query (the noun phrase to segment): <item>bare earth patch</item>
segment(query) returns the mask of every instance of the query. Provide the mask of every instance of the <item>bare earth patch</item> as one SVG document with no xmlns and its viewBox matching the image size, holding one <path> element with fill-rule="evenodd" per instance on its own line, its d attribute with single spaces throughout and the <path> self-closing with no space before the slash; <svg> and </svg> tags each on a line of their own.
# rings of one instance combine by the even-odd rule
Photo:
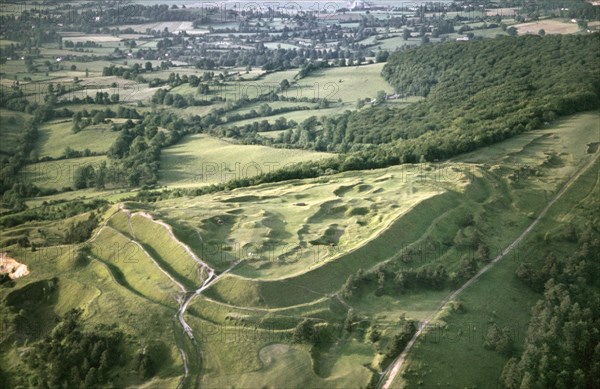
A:
<svg viewBox="0 0 600 389">
<path fill-rule="evenodd" d="M 29 271 L 26 265 L 20 263 L 14 259 L 10 257 L 8 257 L 7 253 L 0 253 L 0 274 L 8 274 L 11 279 L 15 279 L 23 277 L 28 275 Z"/>
<path fill-rule="evenodd" d="M 579 31 L 579 27 L 576 23 L 572 23 L 555 20 L 544 20 L 519 24 L 514 26 L 517 30 L 519 35 L 530 34 L 537 34 L 541 28 L 544 30 L 546 34 L 571 34 Z"/>
<path fill-rule="evenodd" d="M 503 16 L 513 16 L 517 14 L 517 8 L 496 8 L 494 9 L 486 9 L 486 16 L 494 16 L 498 15 Z"/>
</svg>

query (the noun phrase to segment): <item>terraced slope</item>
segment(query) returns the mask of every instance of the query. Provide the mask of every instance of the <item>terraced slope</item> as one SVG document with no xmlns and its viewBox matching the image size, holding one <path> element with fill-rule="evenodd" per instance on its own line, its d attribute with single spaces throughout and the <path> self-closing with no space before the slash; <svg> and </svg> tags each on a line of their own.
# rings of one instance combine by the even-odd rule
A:
<svg viewBox="0 0 600 389">
<path fill-rule="evenodd" d="M 78 306 L 84 307 L 89 325 L 118 321 L 127 332 L 160 345 L 165 361 L 153 385 L 160 387 L 219 387 L 303 386 L 307 388 L 368 386 L 389 363 L 384 356 L 398 329 L 399 317 L 423 321 L 432 316 L 460 280 L 466 266 L 475 259 L 475 271 L 484 267 L 522 233 L 560 187 L 597 149 L 597 113 L 588 113 L 567 120 L 554 127 L 528 133 L 451 163 L 410 165 L 386 169 L 338 174 L 315 180 L 297 180 L 191 198 L 179 198 L 150 204 L 124 203 L 107 211 L 102 225 L 87 244 L 92 248 L 87 266 L 73 264 L 75 246 L 55 246 L 56 254 L 44 256 L 42 262 L 16 256 L 32 269 L 31 283 L 44 282 L 57 274 L 60 288 L 52 309 L 25 315 L 33 321 Z M 398 288 L 399 274 L 435 269 L 443 265 L 449 282 L 420 288 Z M 310 319 L 318 336 L 312 343 L 292 341 L 299 323 Z M 49 225 L 31 225 L 8 231 L 3 241 L 30 234 L 33 238 Z M 503 286 L 511 272 L 485 274 Z M 488 256 L 473 252 L 473 238 L 488 249 Z M 348 280 L 361 277 L 364 284 L 347 288 Z M 501 367 L 502 357 L 487 359 Z M 417 383 L 422 372 L 407 377 Z M 379 339 L 372 342 L 372 331 L 379 331 Z M 427 370 L 421 359 L 415 366 Z M 485 381 L 489 370 L 477 377 Z M 422 359 L 425 348 L 416 347 Z"/>
</svg>

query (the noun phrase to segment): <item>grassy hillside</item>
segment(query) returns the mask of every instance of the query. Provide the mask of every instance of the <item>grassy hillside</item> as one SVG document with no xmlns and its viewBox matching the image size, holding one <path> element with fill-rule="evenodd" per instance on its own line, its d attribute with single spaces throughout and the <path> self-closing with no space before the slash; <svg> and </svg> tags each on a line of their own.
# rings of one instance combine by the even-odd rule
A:
<svg viewBox="0 0 600 389">
<path fill-rule="evenodd" d="M 431 324 L 428 332 L 418 342 L 413 350 L 402 377 L 393 382 L 395 388 L 417 385 L 433 386 L 440 385 L 456 388 L 472 385 L 486 385 L 491 382 L 497 383 L 508 359 L 523 352 L 533 305 L 542 296 L 516 276 L 517 270 L 524 264 L 541 264 L 548 255 L 560 256 L 573 254 L 573 244 L 566 243 L 560 236 L 566 221 L 582 226 L 589 224 L 581 210 L 595 205 L 598 189 L 598 167 L 589 170 L 554 206 L 529 237 L 515 249 L 515 253 L 509 256 L 458 297 L 464 307 L 464 312 L 448 311 Z M 462 156 L 460 160 L 491 163 L 503 167 L 514 166 L 518 167 L 532 166 L 551 150 L 560 154 L 561 162 L 545 166 L 544 173 L 536 177 L 524 172 L 511 186 L 513 206 L 524 210 L 539 201 L 540 195 L 534 196 L 535 192 L 555 192 L 558 185 L 591 157 L 589 145 L 598 143 L 599 114 L 595 112 L 581 114 L 570 117 L 548 129 L 531 132 L 479 151 Z M 486 337 L 493 325 L 509 329 L 511 350 L 506 353 L 495 351 L 485 346 Z M 466 373 L 456 378 L 455 369 L 460 369 Z M 439 361 L 434 365 L 431 360 Z"/>
<path fill-rule="evenodd" d="M 559 236 L 566 220 L 582 227 L 590 224 L 582 210 L 587 209 L 591 212 L 596 205 L 599 192 L 598 162 L 596 167 L 580 178 L 576 187 L 572 188 L 543 220 L 531 236 L 518 247 L 518 254 L 509 257 L 460 296 L 465 312 L 461 313 L 449 313 L 439 318 L 424 337 L 419 341 L 411 354 L 409 363 L 402 378 L 397 380 L 393 387 L 398 388 L 417 385 L 433 386 L 440 385 L 453 388 L 475 385 L 500 384 L 500 377 L 509 358 L 523 354 L 534 303 L 543 296 L 533 291 L 531 287 L 517 277 L 518 269 L 524 265 L 542 266 L 548 255 L 561 256 L 573 255 L 574 249 Z M 507 352 L 495 351 L 486 345 L 492 326 L 509 330 L 510 348 Z M 465 373 L 457 377 L 455 373 L 458 368 Z M 499 288 L 490 288 L 495 284 Z"/>
<path fill-rule="evenodd" d="M 477 234 L 492 255 L 500 251 L 529 224 L 532 218 L 561 183 L 588 159 L 597 139 L 597 112 L 577 115 L 545 129 L 532 131 L 491 147 L 444 164 L 420 164 L 370 171 L 348 172 L 317 179 L 296 180 L 190 198 L 164 200 L 151 204 L 127 203 L 126 207 L 149 213 L 174 226 L 174 238 L 161 224 L 141 214 L 129 217 L 115 207 L 105 212 L 102 221 L 110 221 L 91 241 L 91 254 L 86 264 L 77 263 L 73 245 L 35 250 L 20 248 L 15 239 L 27 235 L 36 242 L 37 230 L 66 230 L 67 225 L 44 221 L 34 222 L 28 230 L 10 229 L 4 242 L 12 256 L 30 266 L 31 276 L 16 281 L 13 289 L 0 288 L 5 297 L 31 283 L 58 277 L 61 293 L 51 296 L 49 308 L 26 308 L 24 323 L 49 320 L 74 307 L 84 307 L 86 327 L 119 319 L 119 327 L 138 341 L 127 343 L 127 352 L 134 354 L 142 342 L 156 342 L 154 357 L 163 361 L 155 385 L 175 385 L 182 373 L 181 347 L 196 367 L 200 363 L 177 323 L 172 321 L 181 287 L 192 290 L 207 279 L 178 238 L 220 273 L 239 260 L 243 260 L 191 302 L 186 318 L 204 355 L 202 383 L 209 388 L 237 383 L 278 385 L 293 380 L 299 385 L 311 387 L 334 386 L 344 387 L 365 386 L 385 364 L 384 356 L 393 340 L 402 314 L 419 321 L 428 316 L 454 287 L 450 282 L 437 286 L 398 289 L 396 275 L 402 272 L 416 272 L 443 266 L 449 275 L 464 273 L 465 261 L 474 255 L 460 240 Z M 443 330 L 475 321 L 487 329 L 490 318 L 500 326 L 517 326 L 528 321 L 527 308 L 537 295 L 524 289 L 512 276 L 521 257 L 514 257 L 495 268 L 461 297 L 466 313 L 452 312 L 440 318 L 437 338 L 426 338 L 415 348 L 414 361 L 404 378 L 410 383 L 428 382 L 448 385 L 458 362 L 478 367 L 461 378 L 465 386 L 496 379 L 507 358 L 483 347 L 481 341 L 469 337 L 447 345 L 450 335 Z M 315 344 L 291 341 L 296 328 L 306 318 L 313 320 L 321 337 Z M 2 353 L 6 366 L 17 367 L 21 360 L 14 353 Z M 444 363 L 434 368 L 422 359 L 433 352 Z M 271 254 L 266 242 L 282 248 L 283 262 Z M 578 198 L 593 199 L 588 189 L 580 189 Z M 568 212 L 573 206 L 572 201 L 555 205 Z M 220 140 L 200 135 L 196 143 Z M 375 329 L 381 333 L 377 341 L 368 340 Z M 534 250 L 539 241 L 534 239 L 527 250 Z M 477 259 L 476 266 L 483 266 L 485 259 Z M 356 316 L 347 320 L 351 308 Z M 128 385 L 139 382 L 129 377 Z M 348 284 L 351 277 L 361 280 Z M 500 293 L 492 286 L 502 285 Z M 238 150 L 247 146 L 230 145 Z M 522 350 L 515 342 L 515 352 Z"/>
<path fill-rule="evenodd" d="M 241 120 L 225 124 L 226 127 L 237 126 L 241 127 L 247 125 L 257 122 L 259 123 L 265 120 L 271 124 L 275 124 L 277 119 L 284 118 L 288 121 L 292 120 L 299 124 L 313 116 L 318 117 L 322 117 L 333 116 L 339 114 L 342 107 L 338 106 L 339 107 L 325 108 L 315 108 L 307 110 L 300 110 L 288 112 L 284 114 L 278 114 L 257 118 Z M 294 106 L 298 106 L 297 102 Z"/>
<path fill-rule="evenodd" d="M 173 309 L 177 307 L 176 296 L 180 291 L 155 265 L 150 257 L 144 252 L 142 248 L 130 242 L 127 237 L 106 226 L 99 234 L 92 246 L 92 255 L 104 264 L 116 282 L 133 293 L 150 301 Z"/>
<path fill-rule="evenodd" d="M 442 193 L 444 189 L 461 191 L 467 180 L 460 168 L 456 166 L 455 179 L 442 182 L 435 180 L 435 171 L 406 166 L 372 173 L 346 173 L 338 177 L 313 181 L 300 181 L 287 184 L 266 185 L 259 190 L 239 189 L 228 195 L 200 197 L 183 203 L 179 202 L 162 202 L 159 212 L 170 220 L 177 221 L 182 236 L 199 250 L 204 250 L 202 256 L 216 264 L 244 260 L 232 273 L 255 278 L 283 278 L 315 268 L 335 259 L 342 253 L 354 250 L 384 231 L 400 216 L 409 212 L 420 203 Z M 419 183 L 412 182 L 411 177 L 418 177 Z M 213 246 L 216 250 L 213 255 L 210 250 Z"/>
<path fill-rule="evenodd" d="M 208 386 L 232 382 L 224 367 L 233 362 L 251 366 L 260 362 L 266 342 L 279 342 L 280 353 L 272 361 L 286 361 L 304 346 L 283 347 L 288 344 L 281 330 L 295 326 L 298 320 L 288 316 L 302 315 L 330 325 L 351 306 L 364 321 L 384 332 L 383 339 L 375 344 L 380 351 L 385 348 L 398 317 L 405 314 L 417 319 L 425 319 L 451 289 L 431 290 L 419 289 L 401 293 L 379 295 L 373 292 L 374 286 L 361 286 L 342 306 L 338 301 L 344 280 L 360 268 L 367 270 L 384 258 L 391 258 L 380 268 L 387 272 L 387 268 L 416 269 L 443 263 L 451 271 L 460 271 L 462 265 L 459 260 L 467 253 L 452 244 L 441 252 L 428 246 L 450 240 L 462 229 L 460 223 L 470 213 L 475 216 L 475 224 L 492 255 L 497 254 L 530 223 L 530 215 L 541 210 L 540 198 L 546 198 L 589 157 L 587 145 L 597 140 L 596 113 L 587 113 L 570 118 L 550 128 L 522 135 L 483 151 L 465 156 L 465 160 L 481 162 L 482 176 L 473 176 L 473 182 L 460 197 L 460 206 L 450 197 L 436 196 L 402 217 L 362 252 L 357 250 L 300 275 L 280 281 L 264 282 L 241 278 L 234 273 L 224 277 L 205 293 L 205 300 L 198 300 L 190 313 L 206 321 L 226 323 L 226 327 L 213 328 L 204 321 L 195 325 L 207 332 L 206 346 L 211 358 L 211 372 L 204 377 Z M 529 318 L 528 308 L 538 296 L 514 279 L 514 270 L 538 244 L 534 234 L 532 243 L 526 243 L 461 297 L 465 313 L 449 312 L 432 325 L 432 330 L 415 351 L 415 360 L 406 376 L 411 386 L 423 381 L 433 385 L 453 385 L 456 366 L 478 366 L 463 375 L 460 382 L 465 385 L 489 382 L 498 378 L 508 358 L 483 347 L 483 340 L 493 320 L 501 328 L 508 326 L 515 334 L 515 353 L 523 349 L 517 342 L 523 339 Z M 360 364 L 377 364 L 381 356 L 369 346 L 359 351 L 355 338 L 359 334 L 338 336 L 332 343 L 312 348 L 312 362 L 320 376 L 329 379 L 360 380 Z M 257 340 L 244 345 L 258 355 L 258 359 L 235 355 L 233 340 L 243 336 Z M 271 382 L 280 382 L 287 374 L 263 363 L 259 372 Z M 219 238 L 228 242 L 230 220 L 223 215 Z M 245 214 L 248 203 L 235 200 L 232 217 Z M 249 369 L 232 374 L 238 379 L 255 381 Z M 220 197 L 220 201 L 245 198 L 241 192 Z M 185 212 L 174 210 L 174 202 L 170 213 L 174 219 L 185 218 Z M 303 385 L 318 386 L 305 370 Z M 440 167 L 436 177 L 457 177 Z M 433 366 L 428 360 L 434 354 L 445 363 Z M 271 200 L 266 195 L 253 201 L 268 205 Z M 540 172 L 534 175 L 520 169 L 526 165 Z M 560 154 L 559 161 L 547 162 L 549 154 Z M 282 190 L 276 185 L 265 185 L 267 191 Z M 354 352 L 353 359 L 346 359 L 347 346 Z M 249 332 L 256 324 L 266 333 Z M 409 182 L 425 183 L 411 175 Z M 581 196 L 588 198 L 588 191 L 581 189 Z M 509 178 L 515 173 L 521 174 L 517 180 Z M 191 243 L 193 236 L 181 233 Z M 503 212 L 507 206 L 515 212 Z M 501 285 L 499 294 L 493 285 Z M 312 196 L 300 200 L 308 203 Z M 253 223 L 258 234 L 261 228 Z M 415 252 L 408 255 L 409 247 Z"/>
<path fill-rule="evenodd" d="M 117 3 L 94 7 L 79 1 L 66 6 L 59 1 L 0 7 L 0 388 L 48 387 L 207 388 L 374 388 L 423 323 L 428 323 L 390 387 L 507 387 L 600 387 L 600 310 L 600 256 L 598 198 L 600 187 L 600 35 L 599 8 L 585 1 L 529 2 L 521 8 L 480 9 L 447 3 L 443 13 L 400 9 L 283 15 L 284 8 L 268 9 L 270 14 L 219 12 L 151 0 L 120 7 Z M 591 165 L 533 228 L 565 182 Z M 492 261 L 531 231 L 501 262 Z M 439 309 L 457 289 L 463 293 Z M 481 269 L 490 269 L 471 284 Z M 85 127 L 75 134 L 72 123 Z"/>
<path fill-rule="evenodd" d="M 141 380 L 132 374 L 134 354 L 144 345 L 149 346 L 161 372 L 155 380 L 157 385 L 172 386 L 177 384 L 182 367 L 180 354 L 173 344 L 174 329 L 170 324 L 174 310 L 136 293 L 124 284 L 114 265 L 122 266 L 123 257 L 113 256 L 107 264 L 91 258 L 85 266 L 76 263 L 74 248 L 54 247 L 32 253 L 14 251 L 13 255 L 28 265 L 31 271 L 30 275 L 17 281 L 14 288 L 0 287 L 0 296 L 4 305 L 2 319 L 4 332 L 0 342 L 3 370 L 25 372 L 22 357 L 30 347 L 30 343 L 48 334 L 57 316 L 65 314 L 71 308 L 78 307 L 84 310 L 85 330 L 92 331 L 97 325 L 114 326 L 127 335 L 123 351 L 126 360 L 118 369 L 115 384 L 124 386 L 140 384 Z M 55 292 L 48 288 L 42 289 L 42 283 L 54 278 Z M 27 299 L 24 292 L 39 290 L 40 298 Z M 103 246 L 102 250 L 117 250 L 117 242 Z M 143 282 L 147 276 L 138 272 L 134 278 Z M 21 374 L 17 379 L 26 380 L 28 374 Z M 152 293 L 159 289 L 155 287 L 148 290 Z M 130 277 L 132 284 L 138 282 Z M 10 301 L 19 302 L 13 306 Z"/>
</svg>

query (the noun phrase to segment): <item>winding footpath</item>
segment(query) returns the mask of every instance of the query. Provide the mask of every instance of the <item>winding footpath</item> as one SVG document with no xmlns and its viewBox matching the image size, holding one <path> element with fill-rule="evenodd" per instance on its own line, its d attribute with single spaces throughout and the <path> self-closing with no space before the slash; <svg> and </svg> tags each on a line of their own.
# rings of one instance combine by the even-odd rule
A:
<svg viewBox="0 0 600 389">
<path fill-rule="evenodd" d="M 467 281 L 458 289 L 445 298 L 434 312 L 429 317 L 419 324 L 419 328 L 400 355 L 394 360 L 382 374 L 377 386 L 377 388 L 389 389 L 394 380 L 401 370 L 407 358 L 407 356 L 417 340 L 425 331 L 428 325 L 445 307 L 449 302 L 453 300 L 468 287 L 479 279 L 485 273 L 505 257 L 519 244 L 524 240 L 546 214 L 549 210 L 580 177 L 592 167 L 598 158 L 600 152 L 597 151 L 591 159 L 570 178 L 543 209 L 536 218 L 522 233 L 495 258 L 488 264 L 481 269 L 477 274 Z"/>
</svg>

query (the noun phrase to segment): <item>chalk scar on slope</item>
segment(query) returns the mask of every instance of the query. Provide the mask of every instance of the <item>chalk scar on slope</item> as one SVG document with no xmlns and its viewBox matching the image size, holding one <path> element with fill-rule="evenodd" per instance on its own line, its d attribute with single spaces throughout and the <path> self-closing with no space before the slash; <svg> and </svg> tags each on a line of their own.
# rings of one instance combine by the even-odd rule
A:
<svg viewBox="0 0 600 389">
<path fill-rule="evenodd" d="M 24 264 L 17 261 L 13 258 L 9 257 L 7 253 L 3 252 L 4 253 L 0 253 L 0 274 L 8 274 L 8 277 L 12 279 L 12 280 L 26 276 L 30 274 L 28 267 Z"/>
</svg>

